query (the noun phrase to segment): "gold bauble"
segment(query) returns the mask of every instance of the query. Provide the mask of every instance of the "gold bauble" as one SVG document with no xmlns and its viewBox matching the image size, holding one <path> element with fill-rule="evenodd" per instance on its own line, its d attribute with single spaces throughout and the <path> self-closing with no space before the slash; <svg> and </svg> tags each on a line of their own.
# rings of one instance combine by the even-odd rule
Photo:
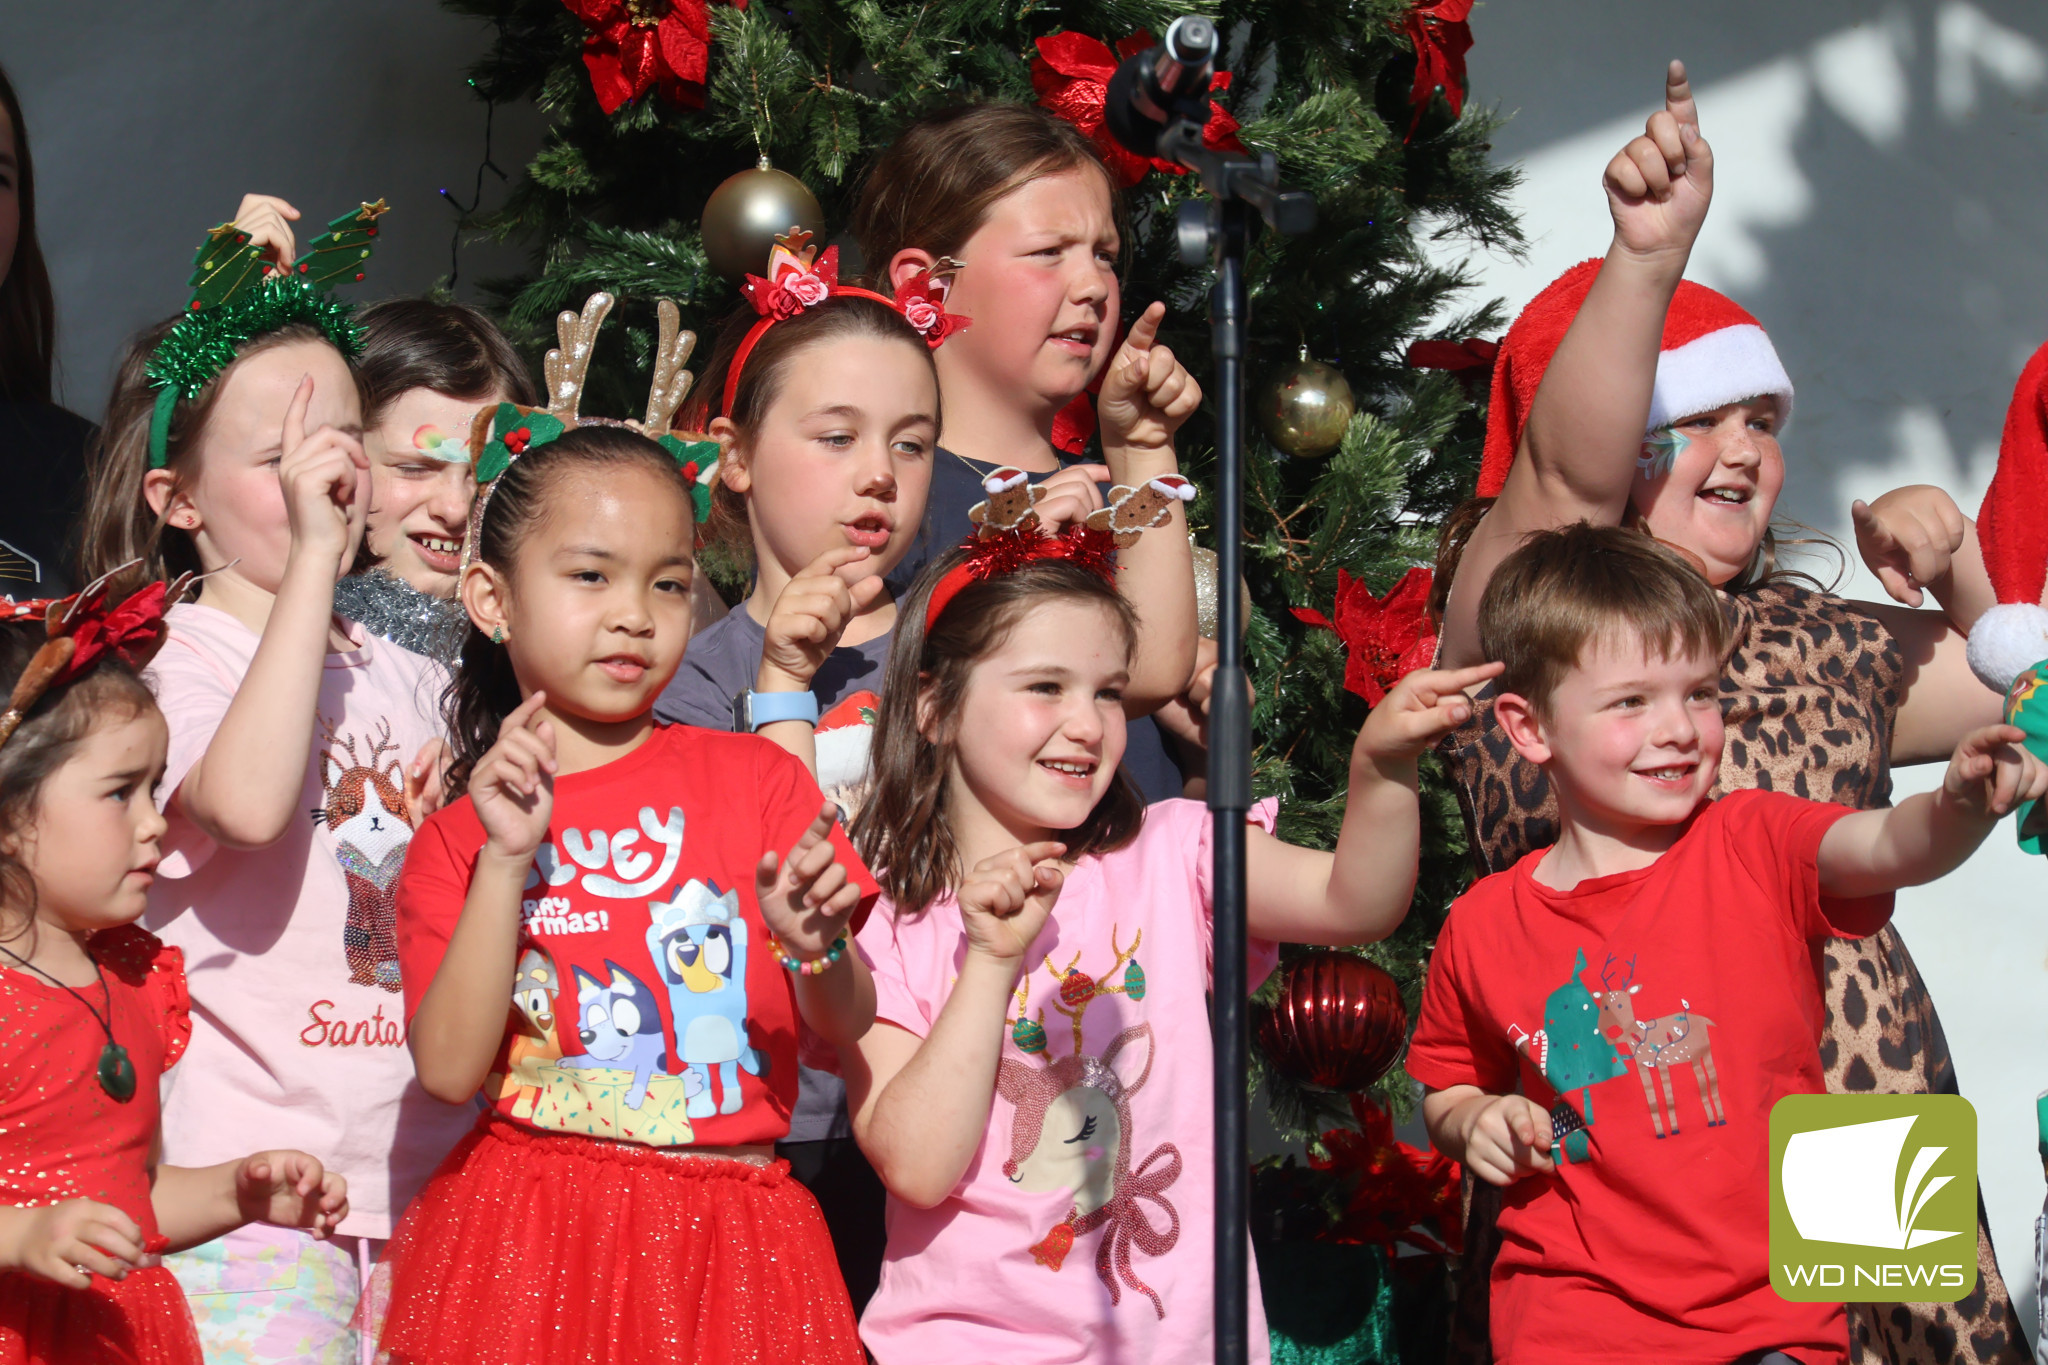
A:
<svg viewBox="0 0 2048 1365">
<path fill-rule="evenodd" d="M 1262 426 L 1274 447 L 1295 458 L 1320 458 L 1339 448 L 1356 408 L 1353 392 L 1343 373 L 1334 367 L 1305 357 L 1279 370 L 1261 393 L 1257 411 Z"/>
<path fill-rule="evenodd" d="M 701 221 L 701 237 L 708 264 L 726 278 L 738 284 L 747 274 L 764 275 L 776 237 L 800 226 L 819 236 L 825 228 L 823 211 L 815 195 L 798 178 L 773 168 L 764 155 L 753 169 L 737 173 L 718 185 L 706 202 Z"/>
<path fill-rule="evenodd" d="M 1216 639 L 1218 632 L 1218 565 L 1216 553 L 1208 548 L 1191 544 L 1198 626 L 1198 632 L 1203 638 Z M 1248 585 L 1240 580 L 1241 634 L 1248 627 L 1252 604 Z"/>
</svg>

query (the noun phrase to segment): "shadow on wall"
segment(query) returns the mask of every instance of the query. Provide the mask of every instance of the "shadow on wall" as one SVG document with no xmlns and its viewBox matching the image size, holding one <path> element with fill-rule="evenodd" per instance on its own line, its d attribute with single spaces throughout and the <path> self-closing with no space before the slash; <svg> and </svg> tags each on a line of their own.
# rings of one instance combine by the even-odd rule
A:
<svg viewBox="0 0 2048 1365">
<path fill-rule="evenodd" d="M 426 290 L 448 273 L 454 211 L 436 193 L 443 186 L 467 202 L 483 151 L 485 110 L 466 85 L 465 70 L 485 49 L 488 28 L 423 0 L 313 0 L 288 6 L 252 0 L 189 0 L 174 6 L 124 5 L 85 25 L 65 6 L 0 5 L 0 53 L 21 95 L 37 164 L 39 226 L 58 301 L 62 402 L 96 420 L 122 346 L 131 333 L 175 310 L 204 230 L 229 216 L 247 189 L 282 195 L 301 210 L 301 242 L 337 214 L 366 198 L 390 201 L 369 279 L 346 295 L 359 301 Z M 493 159 L 510 171 L 523 164 L 538 143 L 540 116 L 526 105 L 498 111 Z M 518 258 L 503 248 L 470 245 L 463 249 L 459 295 L 474 300 L 477 281 L 508 271 Z M 485 204 L 499 203 L 502 183 L 486 176 Z"/>
<path fill-rule="evenodd" d="M 1882 8 L 1831 2 L 1788 6 L 1743 0 L 1645 32 L 1603 27 L 1596 3 L 1545 4 L 1540 24 L 1525 6 L 1489 5 L 1473 59 L 1475 92 L 1521 110 L 1500 138 L 1499 153 L 1522 160 L 1526 176 L 1519 198 L 1532 243 L 1526 262 L 1476 261 L 1483 287 L 1518 305 L 1573 261 L 1604 251 L 1610 227 L 1598 181 L 1605 163 L 1653 110 L 1666 56 L 1687 56 L 1717 161 L 1715 206 L 1688 273 L 1744 302 L 1769 328 L 1799 389 L 1783 512 L 1825 530 L 1846 527 L 1848 502 L 1906 482 L 1940 482 L 1972 511 L 1990 474 L 2006 402 L 2020 366 L 2048 331 L 2048 10 L 2037 5 L 1901 4 Z M 1554 49 L 1561 36 L 1585 47 L 1545 72 L 1506 64 L 1506 54 Z M 1574 106 L 1589 123 L 1566 133 L 1556 105 Z"/>
</svg>

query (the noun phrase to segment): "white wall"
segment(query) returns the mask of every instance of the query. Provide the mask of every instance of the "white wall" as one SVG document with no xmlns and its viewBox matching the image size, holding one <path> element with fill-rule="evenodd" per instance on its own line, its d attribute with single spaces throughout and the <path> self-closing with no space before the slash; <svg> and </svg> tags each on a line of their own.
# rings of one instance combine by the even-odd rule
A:
<svg viewBox="0 0 2048 1365">
<path fill-rule="evenodd" d="M 441 186 L 468 203 L 484 143 L 485 109 L 465 85 L 465 69 L 484 51 L 489 29 L 423 0 L 281 3 L 258 0 L 120 0 L 83 11 L 74 5 L 0 4 L 0 57 L 22 100 L 37 172 L 38 228 L 58 300 L 61 402 L 97 419 L 122 345 L 132 332 L 176 310 L 204 230 L 230 216 L 245 189 L 280 194 L 301 210 L 301 242 L 339 213 L 364 199 L 390 201 L 369 278 L 348 296 L 362 300 L 423 291 L 448 272 L 454 212 L 436 193 Z M 495 161 L 515 174 L 536 145 L 539 117 L 527 106 L 498 111 Z M 466 247 L 458 293 L 473 300 L 475 282 L 517 261 L 501 247 Z M 486 176 L 485 203 L 502 202 L 502 182 Z"/>
<path fill-rule="evenodd" d="M 1685 58 L 1699 94 L 1703 132 L 1716 150 L 1716 200 L 1689 273 L 1749 307 L 1772 334 L 1797 386 L 1796 415 L 1785 443 L 1790 478 L 1780 509 L 1849 545 L 1848 504 L 1906 482 L 1941 484 L 1973 516 L 1992 471 L 2005 408 L 2019 370 L 2048 330 L 2048 5 L 1957 0 L 1877 4 L 1838 0 L 1720 0 L 1713 4 L 1620 6 L 1595 0 L 1491 1 L 1476 8 L 1470 84 L 1476 98 L 1518 112 L 1495 145 L 1526 172 L 1517 200 L 1531 244 L 1525 260 L 1478 260 L 1486 288 L 1517 308 L 1572 262 L 1604 251 L 1611 228 L 1598 182 L 1606 161 L 1661 103 L 1663 62 Z M 1980 1124 L 1980 1174 L 2002 1267 L 2029 1326 L 2034 1322 L 2033 1221 L 2044 1200 L 2032 1100 L 2048 1083 L 2048 864 L 2022 856 L 2004 827 L 1966 867 L 1937 885 L 1900 896 L 1897 921 L 1927 980 Z M 1923 767 L 1900 775 L 1900 793 L 1932 787 L 1940 773 Z M 1846 593 L 1883 599 L 1876 581 L 1857 566 Z"/>
</svg>

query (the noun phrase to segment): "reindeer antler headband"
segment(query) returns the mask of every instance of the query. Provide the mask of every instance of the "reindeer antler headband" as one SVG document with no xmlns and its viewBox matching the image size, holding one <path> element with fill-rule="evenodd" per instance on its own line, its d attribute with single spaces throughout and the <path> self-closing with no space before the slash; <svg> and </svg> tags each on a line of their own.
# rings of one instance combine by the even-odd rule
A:
<svg viewBox="0 0 2048 1365">
<path fill-rule="evenodd" d="M 377 232 L 376 220 L 389 210 L 382 198 L 336 217 L 287 270 L 268 275 L 260 249 L 230 221 L 212 229 L 195 255 L 186 312 L 157 346 L 146 366 L 147 377 L 158 389 L 149 435 L 149 467 L 160 468 L 167 462 L 169 426 L 178 402 L 193 398 L 234 360 L 240 345 L 297 322 L 313 326 L 348 357 L 361 350 L 361 336 L 350 305 L 331 297 L 328 291 L 339 281 L 360 281 Z"/>
<path fill-rule="evenodd" d="M 679 309 L 670 299 L 657 301 L 658 333 L 652 381 L 643 421 L 581 416 L 580 404 L 597 334 L 615 301 L 611 293 L 599 292 L 588 297 L 580 313 L 565 310 L 557 316 L 558 347 L 549 350 L 543 363 L 549 403 L 542 409 L 506 402 L 479 411 L 472 423 L 469 443 L 477 480 L 484 488 L 474 504 L 464 554 L 464 568 L 473 558 L 485 507 L 499 477 L 517 457 L 580 426 L 601 425 L 629 428 L 652 439 L 676 460 L 690 484 L 693 508 L 700 526 L 709 515 L 710 489 L 721 449 L 716 441 L 695 432 L 675 432 L 672 419 L 690 390 L 694 376 L 684 367 L 696 343 L 696 333 L 681 329 Z"/>
<path fill-rule="evenodd" d="M 903 316 L 934 350 L 949 336 L 971 324 L 970 319 L 944 311 L 951 273 L 960 263 L 943 258 L 934 266 L 919 271 L 897 289 L 893 298 L 868 289 L 839 284 L 837 246 L 827 246 L 821 255 L 810 244 L 812 233 L 796 227 L 778 237 L 769 257 L 767 277 L 748 275 L 742 290 L 759 317 L 743 338 L 728 368 L 720 410 L 729 417 L 745 363 L 761 338 L 775 323 L 787 320 L 832 297 L 860 297 L 880 302 Z"/>
<path fill-rule="evenodd" d="M 107 587 L 117 575 L 141 562 L 136 560 L 110 571 L 78 593 L 60 599 L 0 600 L 0 621 L 43 620 L 47 636 L 17 680 L 0 717 L 0 746 L 5 744 L 36 704 L 48 693 L 78 680 L 110 652 L 120 657 L 133 671 L 141 672 L 167 638 L 165 612 L 182 597 L 200 575 L 184 574 L 168 585 L 161 581 L 147 584 L 114 606 Z"/>
<path fill-rule="evenodd" d="M 927 633 L 953 599 L 969 585 L 1013 572 L 1036 560 L 1059 559 L 1074 563 L 1114 582 L 1115 551 L 1133 545 L 1145 531 L 1167 524 L 1175 502 L 1191 502 L 1197 493 L 1193 484 L 1178 475 L 1164 475 L 1138 487 L 1112 486 L 1105 506 L 1059 535 L 1044 534 L 1035 506 L 1047 493 L 1021 470 L 1004 466 L 982 480 L 989 499 L 970 508 L 969 519 L 979 528 L 966 542 L 968 557 L 945 573 L 931 591 L 924 616 Z"/>
</svg>

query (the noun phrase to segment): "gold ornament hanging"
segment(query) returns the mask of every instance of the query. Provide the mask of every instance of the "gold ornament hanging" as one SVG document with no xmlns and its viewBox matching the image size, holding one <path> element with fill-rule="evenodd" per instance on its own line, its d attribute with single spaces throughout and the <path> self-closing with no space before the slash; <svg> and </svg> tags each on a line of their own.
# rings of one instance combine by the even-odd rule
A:
<svg viewBox="0 0 2048 1365">
<path fill-rule="evenodd" d="M 1339 447 L 1356 409 L 1354 394 L 1343 373 L 1333 366 L 1306 358 L 1305 350 L 1302 358 L 1277 372 L 1261 393 L 1257 410 L 1261 425 L 1275 447 L 1295 458 L 1322 458 Z"/>
<path fill-rule="evenodd" d="M 726 279 L 738 283 L 748 274 L 763 274 L 777 236 L 799 227 L 821 237 L 825 228 L 824 213 L 815 195 L 798 178 L 773 168 L 765 154 L 754 169 L 737 173 L 720 184 L 707 199 L 701 222 L 701 236 L 707 262 Z"/>
<path fill-rule="evenodd" d="M 1218 563 L 1216 553 L 1212 550 L 1192 543 L 1191 537 L 1198 630 L 1201 636 L 1212 640 L 1218 638 Z M 1251 606 L 1249 586 L 1240 580 L 1240 634 L 1248 628 Z"/>
</svg>

